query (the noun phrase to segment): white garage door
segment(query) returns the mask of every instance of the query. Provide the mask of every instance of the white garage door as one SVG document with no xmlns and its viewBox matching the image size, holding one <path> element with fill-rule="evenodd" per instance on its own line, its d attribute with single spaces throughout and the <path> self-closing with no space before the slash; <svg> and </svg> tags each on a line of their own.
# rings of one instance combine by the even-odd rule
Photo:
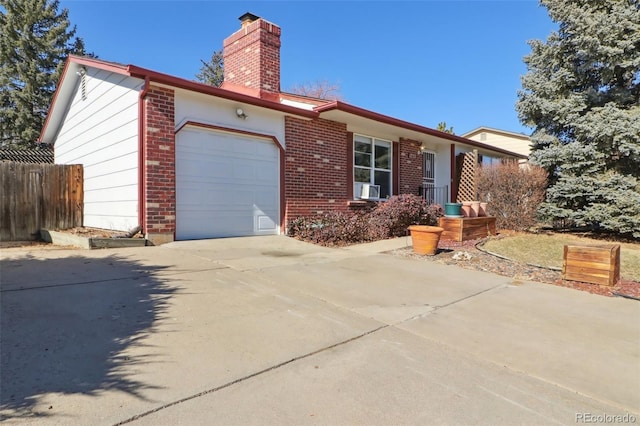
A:
<svg viewBox="0 0 640 426">
<path fill-rule="evenodd" d="M 271 140 L 257 138 L 241 135 L 188 127 L 181 130 L 176 136 L 176 239 L 180 240 L 240 236 L 277 234 L 279 229 L 279 150 Z"/>
</svg>

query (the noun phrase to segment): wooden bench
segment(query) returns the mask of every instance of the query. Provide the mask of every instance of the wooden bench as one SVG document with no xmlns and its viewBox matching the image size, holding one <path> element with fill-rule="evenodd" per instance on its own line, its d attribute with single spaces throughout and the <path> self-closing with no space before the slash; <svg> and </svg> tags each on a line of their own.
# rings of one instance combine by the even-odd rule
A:
<svg viewBox="0 0 640 426">
<path fill-rule="evenodd" d="M 445 240 L 449 240 L 462 242 L 463 241 L 483 238 L 492 235 L 496 234 L 496 217 L 485 216 L 487 217 L 478 217 L 472 218 L 468 217 L 462 218 L 443 217 L 439 218 L 439 227 L 445 229 L 441 235 L 441 239 Z"/>
<path fill-rule="evenodd" d="M 562 279 L 611 286 L 616 285 L 620 278 L 620 244 L 598 245 L 575 245 L 564 245 L 564 251 L 562 273 Z"/>
</svg>

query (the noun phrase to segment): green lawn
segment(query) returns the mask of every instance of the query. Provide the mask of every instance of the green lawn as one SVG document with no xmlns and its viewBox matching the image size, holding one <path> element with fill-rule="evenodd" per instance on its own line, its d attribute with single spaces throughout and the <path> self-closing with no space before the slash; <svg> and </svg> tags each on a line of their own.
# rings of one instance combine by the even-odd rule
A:
<svg viewBox="0 0 640 426">
<path fill-rule="evenodd" d="M 608 243 L 600 240 L 565 234 L 521 234 L 498 239 L 490 240 L 483 246 L 486 250 L 509 258 L 517 261 L 549 267 L 562 267 L 564 245 L 575 243 L 599 245 Z M 640 244 L 621 243 L 621 274 L 622 278 L 640 282 Z"/>
</svg>

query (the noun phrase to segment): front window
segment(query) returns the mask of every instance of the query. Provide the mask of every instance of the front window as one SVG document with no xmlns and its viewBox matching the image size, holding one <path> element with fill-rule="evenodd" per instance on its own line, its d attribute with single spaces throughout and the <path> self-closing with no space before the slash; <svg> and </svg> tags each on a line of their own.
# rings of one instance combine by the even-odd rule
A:
<svg viewBox="0 0 640 426">
<path fill-rule="evenodd" d="M 354 140 L 354 192 L 355 198 L 359 197 L 363 182 L 380 186 L 380 198 L 386 198 L 391 196 L 391 174 L 392 157 L 391 159 L 392 147 L 391 142 L 363 136 L 359 135 L 355 135 Z"/>
<path fill-rule="evenodd" d="M 497 165 L 502 163 L 502 159 L 499 158 L 482 155 L 480 155 L 479 161 L 482 166 L 488 166 Z"/>
</svg>

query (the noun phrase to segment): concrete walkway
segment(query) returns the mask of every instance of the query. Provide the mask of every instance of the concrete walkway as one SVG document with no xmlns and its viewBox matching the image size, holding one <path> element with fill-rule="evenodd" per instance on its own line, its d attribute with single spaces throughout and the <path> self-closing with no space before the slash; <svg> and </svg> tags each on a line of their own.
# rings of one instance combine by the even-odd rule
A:
<svg viewBox="0 0 640 426">
<path fill-rule="evenodd" d="M 381 252 L 410 245 L 405 238 L 340 249 L 322 248 L 280 236 L 178 242 L 159 247 L 94 251 L 18 249 L 1 251 L 0 372 L 0 411 L 6 424 L 258 425 L 309 424 L 572 424 L 590 420 L 640 419 L 640 302 L 624 299 L 608 298 L 550 285 L 527 283 L 431 262 L 392 256 Z"/>
</svg>

